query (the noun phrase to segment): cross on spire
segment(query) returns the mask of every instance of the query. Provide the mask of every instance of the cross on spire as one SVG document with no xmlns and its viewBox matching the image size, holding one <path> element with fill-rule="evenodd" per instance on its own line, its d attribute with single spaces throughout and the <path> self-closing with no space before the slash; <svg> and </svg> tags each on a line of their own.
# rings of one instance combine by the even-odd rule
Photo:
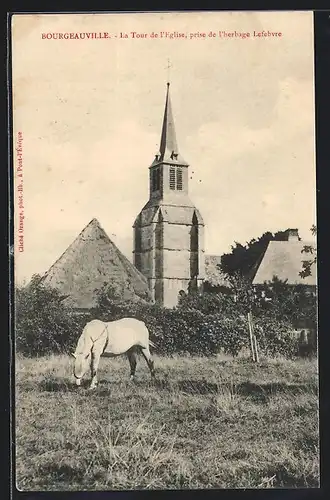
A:
<svg viewBox="0 0 330 500">
<path fill-rule="evenodd" d="M 170 83 L 170 69 L 172 66 L 170 62 L 170 60 L 168 57 L 167 62 L 167 68 L 166 66 L 167 72 L 167 84 L 169 87 Z"/>
<path fill-rule="evenodd" d="M 173 162 L 174 161 L 181 165 L 188 165 L 184 160 L 179 153 L 178 149 L 176 136 L 173 116 L 170 95 L 170 83 L 168 80 L 167 84 L 167 88 L 165 106 L 162 128 L 159 153 L 159 157 L 156 158 L 157 161 Z M 167 69 L 169 70 L 171 64 L 168 58 L 168 62 Z"/>
</svg>

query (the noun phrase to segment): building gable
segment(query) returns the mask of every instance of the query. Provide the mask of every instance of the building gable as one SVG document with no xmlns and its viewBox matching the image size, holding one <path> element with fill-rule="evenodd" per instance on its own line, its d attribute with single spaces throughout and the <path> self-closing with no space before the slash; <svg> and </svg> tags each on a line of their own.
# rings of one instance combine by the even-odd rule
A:
<svg viewBox="0 0 330 500">
<path fill-rule="evenodd" d="M 316 266 L 313 264 L 311 271 L 312 275 L 302 279 L 299 273 L 303 270 L 303 261 L 309 259 L 311 255 L 302 252 L 304 246 L 309 245 L 316 248 L 315 243 L 299 241 L 289 241 L 270 241 L 262 258 L 256 267 L 252 282 L 253 285 L 261 285 L 267 282 L 271 282 L 275 278 L 285 282 L 289 285 L 299 285 L 316 286 L 317 281 L 316 274 Z"/>
<path fill-rule="evenodd" d="M 150 300 L 150 295 L 146 279 L 120 251 L 107 235 L 96 219 L 93 219 L 84 229 L 56 262 L 51 267 L 42 278 L 43 283 L 56 289 L 66 297 L 63 304 L 80 309 L 88 309 L 96 306 L 97 294 L 105 285 L 110 285 L 116 294 L 130 300 Z"/>
</svg>

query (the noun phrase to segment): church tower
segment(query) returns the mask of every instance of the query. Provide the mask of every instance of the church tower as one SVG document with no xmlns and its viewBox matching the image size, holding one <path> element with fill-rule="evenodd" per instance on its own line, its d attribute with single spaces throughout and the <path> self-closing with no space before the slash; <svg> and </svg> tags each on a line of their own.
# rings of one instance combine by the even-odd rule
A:
<svg viewBox="0 0 330 500">
<path fill-rule="evenodd" d="M 188 173 L 189 165 L 180 154 L 177 143 L 170 97 L 170 84 L 167 82 L 167 90 L 164 115 L 161 134 L 160 149 L 149 169 L 149 199 L 134 222 L 134 263 L 138 270 L 147 278 L 152 297 L 155 302 L 165 307 L 173 307 L 177 305 L 180 291 L 188 292 L 202 286 L 205 272 L 204 253 L 204 223 L 200 213 L 190 200 L 188 194 Z"/>
</svg>

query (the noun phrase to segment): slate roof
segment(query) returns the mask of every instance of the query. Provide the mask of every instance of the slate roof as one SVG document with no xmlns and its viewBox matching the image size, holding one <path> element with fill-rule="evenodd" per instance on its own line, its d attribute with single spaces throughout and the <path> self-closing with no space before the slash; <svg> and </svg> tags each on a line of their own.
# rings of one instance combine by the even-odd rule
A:
<svg viewBox="0 0 330 500">
<path fill-rule="evenodd" d="M 162 127 L 159 153 L 155 159 L 152 165 L 154 165 L 160 162 L 164 162 L 172 164 L 188 165 L 186 161 L 182 157 L 179 151 L 177 143 L 175 128 L 170 95 L 170 83 L 167 83 L 167 89 L 165 107 Z"/>
<path fill-rule="evenodd" d="M 64 304 L 78 309 L 88 309 L 96 305 L 96 299 L 97 291 L 103 287 L 104 283 L 111 284 L 115 291 L 128 300 L 150 300 L 150 293 L 146 279 L 120 251 L 107 235 L 97 220 L 93 219 L 83 230 L 73 242 L 42 278 L 42 283 L 52 286 L 68 297 L 64 300 Z"/>
<path fill-rule="evenodd" d="M 221 256 L 215 255 L 205 255 L 205 281 L 209 282 L 213 286 L 231 288 L 231 286 L 225 274 L 221 270 L 219 266 L 221 263 Z"/>
<path fill-rule="evenodd" d="M 173 206 L 169 204 L 161 203 L 160 204 L 158 199 L 158 205 L 146 205 L 135 220 L 133 227 L 148 225 L 152 222 L 157 222 L 159 210 L 161 214 L 162 221 L 174 224 L 191 225 L 195 214 L 198 225 L 204 226 L 204 221 L 198 209 L 192 205 L 190 206 Z"/>
<path fill-rule="evenodd" d="M 286 281 L 290 285 L 297 285 L 299 284 L 312 286 L 316 286 L 317 281 L 316 274 L 316 267 L 314 264 L 311 269 L 312 275 L 303 279 L 299 274 L 302 269 L 302 261 L 311 259 L 311 254 L 302 253 L 302 249 L 306 244 L 316 248 L 315 242 L 297 241 L 273 241 L 269 242 L 264 254 L 256 265 L 253 273 L 252 282 L 253 285 L 259 285 L 272 281 L 274 277 L 282 281 Z"/>
</svg>

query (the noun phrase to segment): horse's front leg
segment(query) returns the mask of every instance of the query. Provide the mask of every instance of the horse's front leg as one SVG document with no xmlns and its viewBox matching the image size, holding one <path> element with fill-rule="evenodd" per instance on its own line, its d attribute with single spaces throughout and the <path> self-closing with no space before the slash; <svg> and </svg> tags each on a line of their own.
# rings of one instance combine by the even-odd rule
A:
<svg viewBox="0 0 330 500">
<path fill-rule="evenodd" d="M 92 350 L 91 357 L 91 383 L 89 389 L 93 389 L 96 388 L 97 384 L 98 384 L 97 375 L 98 366 L 100 361 L 100 354 L 96 353 Z"/>
</svg>

